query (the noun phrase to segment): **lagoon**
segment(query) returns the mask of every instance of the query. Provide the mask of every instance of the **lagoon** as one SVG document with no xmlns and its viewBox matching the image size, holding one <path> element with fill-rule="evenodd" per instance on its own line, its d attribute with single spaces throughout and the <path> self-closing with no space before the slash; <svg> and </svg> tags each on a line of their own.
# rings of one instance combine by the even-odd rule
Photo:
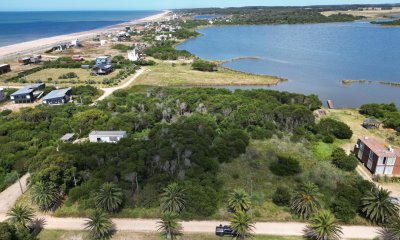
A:
<svg viewBox="0 0 400 240">
<path fill-rule="evenodd" d="M 203 35 L 180 44 L 177 48 L 187 50 L 198 56 L 206 59 L 221 60 L 230 60 L 223 66 L 246 72 L 271 75 L 288 78 L 288 82 L 281 83 L 270 88 L 278 90 L 311 94 L 316 94 L 324 101 L 331 98 L 337 107 L 357 107 L 364 103 L 375 102 L 394 102 L 400 107 L 400 87 L 384 85 L 377 83 L 358 83 L 351 85 L 344 85 L 340 82 L 346 79 L 357 80 L 361 79 L 375 81 L 400 82 L 400 28 L 383 26 L 370 24 L 364 21 L 349 23 L 310 24 L 298 25 L 268 25 L 246 26 L 229 26 L 205 28 L 198 31 Z M 232 89 L 239 88 L 243 89 L 256 88 L 251 86 L 229 87 Z M 233 60 L 242 57 L 253 57 Z"/>
</svg>

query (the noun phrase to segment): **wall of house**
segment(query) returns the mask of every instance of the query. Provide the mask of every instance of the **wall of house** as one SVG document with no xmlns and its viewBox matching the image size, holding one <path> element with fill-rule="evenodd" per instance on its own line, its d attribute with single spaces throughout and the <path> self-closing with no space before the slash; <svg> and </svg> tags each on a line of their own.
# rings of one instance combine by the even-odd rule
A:
<svg viewBox="0 0 400 240">
<path fill-rule="evenodd" d="M 35 97 L 34 97 L 33 93 L 29 93 L 31 94 L 26 94 L 13 96 L 12 102 L 13 101 L 15 103 L 31 103 L 35 101 Z"/>
<path fill-rule="evenodd" d="M 52 99 L 48 99 L 46 100 L 46 104 L 50 105 L 54 105 L 63 104 L 66 102 L 65 98 L 54 98 Z"/>
<path fill-rule="evenodd" d="M 92 142 L 101 142 L 114 143 L 119 141 L 122 137 L 123 136 L 103 136 L 93 135 L 89 135 L 89 141 Z"/>
</svg>

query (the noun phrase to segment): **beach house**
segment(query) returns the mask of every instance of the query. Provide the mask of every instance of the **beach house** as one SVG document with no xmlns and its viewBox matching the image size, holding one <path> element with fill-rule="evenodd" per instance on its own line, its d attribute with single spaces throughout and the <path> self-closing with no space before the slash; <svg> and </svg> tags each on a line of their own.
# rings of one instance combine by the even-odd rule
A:
<svg viewBox="0 0 400 240">
<path fill-rule="evenodd" d="M 400 148 L 394 147 L 386 144 L 374 138 L 370 137 L 365 137 L 358 139 L 357 143 L 354 148 L 354 152 L 356 156 L 368 169 L 372 174 L 377 175 L 393 175 L 400 176 Z"/>
<path fill-rule="evenodd" d="M 50 105 L 60 105 L 68 102 L 71 100 L 72 90 L 71 88 L 65 88 L 63 89 L 53 90 L 43 98 L 43 104 Z"/>
<path fill-rule="evenodd" d="M 120 141 L 120 139 L 125 138 L 127 135 L 126 131 L 92 131 L 89 135 L 89 141 L 92 142 L 99 142 L 112 143 L 116 143 Z"/>
<path fill-rule="evenodd" d="M 138 51 L 136 49 L 132 49 L 134 50 L 128 52 L 128 59 L 131 61 L 138 61 L 140 58 Z"/>
<path fill-rule="evenodd" d="M 0 64 L 0 75 L 3 74 L 10 72 L 11 70 L 10 64 Z"/>
<path fill-rule="evenodd" d="M 105 75 L 110 73 L 113 71 L 113 67 L 111 63 L 112 59 L 111 56 L 105 55 L 107 56 L 100 56 L 96 58 L 96 64 L 92 69 L 93 73 L 100 75 Z"/>
<path fill-rule="evenodd" d="M 79 39 L 76 39 L 72 40 L 70 45 L 74 47 L 78 47 L 82 46 L 80 40 Z"/>
<path fill-rule="evenodd" d="M 37 84 L 32 84 L 18 90 L 10 95 L 10 99 L 11 99 L 13 103 L 32 103 L 37 99 L 38 99 L 43 95 L 43 91 L 42 91 L 45 87 L 45 83 L 39 83 Z"/>
</svg>

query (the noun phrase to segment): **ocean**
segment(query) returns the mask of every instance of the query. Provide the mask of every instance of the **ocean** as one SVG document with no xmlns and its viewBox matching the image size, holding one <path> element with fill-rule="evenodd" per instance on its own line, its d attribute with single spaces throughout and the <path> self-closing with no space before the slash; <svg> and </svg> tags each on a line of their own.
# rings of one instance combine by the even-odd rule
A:
<svg viewBox="0 0 400 240">
<path fill-rule="evenodd" d="M 178 46 L 178 49 L 187 50 L 205 59 L 226 60 L 243 57 L 258 57 L 258 59 L 246 58 L 227 62 L 224 66 L 237 70 L 251 73 L 271 75 L 288 78 L 288 82 L 280 83 L 271 89 L 309 94 L 317 94 L 324 102 L 330 98 L 337 107 L 357 107 L 365 103 L 375 102 L 380 103 L 388 103 L 393 102 L 400 106 L 400 87 L 381 84 L 376 82 L 368 83 L 368 80 L 377 81 L 400 82 L 400 50 L 399 46 L 400 32 L 400 27 L 384 27 L 363 22 L 343 23 L 283 25 L 239 26 L 212 27 L 199 30 L 202 36 L 188 41 Z M 355 83 L 351 85 L 342 85 L 341 80 L 367 80 L 367 83 Z M 242 86 L 234 87 L 226 86 L 231 89 L 248 89 L 261 87 Z"/>
<path fill-rule="evenodd" d="M 160 13 L 160 11 L 57 11 L 49 12 L 45 11 L 43 12 L 0 12 L 0 47 L 9 45 L 38 39 L 43 38 L 72 33 L 97 29 L 118 24 L 129 21 L 139 19 Z"/>
</svg>

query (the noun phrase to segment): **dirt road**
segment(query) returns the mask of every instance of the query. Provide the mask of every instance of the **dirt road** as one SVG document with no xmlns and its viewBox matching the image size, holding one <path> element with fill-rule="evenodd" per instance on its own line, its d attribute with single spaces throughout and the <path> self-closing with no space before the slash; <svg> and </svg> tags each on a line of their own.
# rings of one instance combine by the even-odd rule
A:
<svg viewBox="0 0 400 240">
<path fill-rule="evenodd" d="M 295 236 L 303 236 L 303 230 L 306 225 L 307 224 L 294 222 L 259 222 L 261 223 L 256 223 L 255 234 L 264 235 Z M 112 219 L 118 231 L 143 232 L 157 232 L 157 220 L 153 219 Z M 40 216 L 45 218 L 46 222 L 45 229 L 72 230 L 83 230 L 84 228 L 85 219 L 81 218 L 57 218 L 46 216 Z M 373 239 L 377 234 L 378 228 L 362 226 L 343 226 L 343 239 Z M 183 227 L 185 232 L 192 233 L 214 233 L 216 226 L 220 224 L 228 224 L 227 222 L 211 221 L 189 221 L 187 222 L 182 222 Z M 4 220 L 4 216 L 0 216 L 0 221 Z"/>
<path fill-rule="evenodd" d="M 0 194 L 0 215 L 6 214 L 9 209 L 13 206 L 18 198 L 22 195 L 21 191 L 21 187 L 18 181 L 12 185 L 2 192 Z M 22 189 L 25 192 L 27 188 L 27 179 L 29 176 L 29 174 L 26 174 L 20 178 Z"/>
<path fill-rule="evenodd" d="M 102 88 L 100 89 L 104 92 L 102 96 L 99 97 L 95 102 L 103 100 L 109 96 L 114 92 L 118 90 L 126 88 L 130 86 L 145 70 L 145 68 L 141 68 L 128 80 L 122 84 L 115 87 L 109 88 Z M 95 103 L 94 103 L 91 105 L 95 105 Z"/>
</svg>

